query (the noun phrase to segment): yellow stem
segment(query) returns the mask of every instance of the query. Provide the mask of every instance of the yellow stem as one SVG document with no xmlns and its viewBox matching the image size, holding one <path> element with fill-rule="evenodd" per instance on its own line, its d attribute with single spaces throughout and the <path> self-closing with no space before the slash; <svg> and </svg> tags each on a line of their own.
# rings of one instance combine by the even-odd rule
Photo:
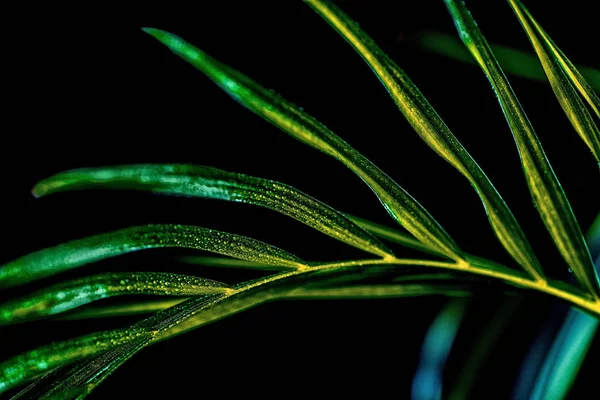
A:
<svg viewBox="0 0 600 400">
<path fill-rule="evenodd" d="M 231 295 L 252 289 L 259 286 L 285 278 L 315 271 L 348 268 L 357 266 L 376 265 L 404 265 L 433 267 L 476 274 L 501 280 L 522 288 L 532 289 L 564 300 L 599 317 L 600 313 L 600 301 L 589 299 L 559 288 L 544 280 L 535 280 L 485 267 L 486 260 L 481 259 L 481 266 L 465 260 L 461 260 L 456 262 L 413 259 L 404 259 L 387 257 L 382 259 L 355 260 L 331 263 L 325 263 L 272 276 L 249 285 L 243 286 L 230 293 Z"/>
</svg>

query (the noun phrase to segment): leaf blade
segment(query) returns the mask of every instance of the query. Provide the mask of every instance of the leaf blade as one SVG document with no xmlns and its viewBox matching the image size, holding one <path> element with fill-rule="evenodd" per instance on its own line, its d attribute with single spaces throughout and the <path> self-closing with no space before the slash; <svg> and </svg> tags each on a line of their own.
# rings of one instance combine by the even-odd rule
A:
<svg viewBox="0 0 600 400">
<path fill-rule="evenodd" d="M 141 295 L 192 296 L 226 293 L 232 289 L 226 284 L 212 280 L 177 274 L 156 272 L 147 273 L 141 272 L 134 273 L 113 273 L 96 275 L 77 279 L 55 285 L 25 296 L 0 303 L 0 325 L 16 323 L 58 314 L 90 303 L 99 300 L 122 295 Z"/>
<path fill-rule="evenodd" d="M 0 267 L 0 288 L 12 287 L 46 277 L 93 262 L 131 252 L 151 248 L 178 247 L 208 251 L 241 259 L 275 265 L 291 269 L 303 268 L 308 265 L 297 257 L 276 247 L 257 240 L 242 236 L 210 229 L 183 225 L 166 225 L 157 225 L 137 226 L 73 241 L 32 253 L 19 258 Z"/>
<path fill-rule="evenodd" d="M 577 93 L 577 89 L 587 100 L 600 119 L 600 101 L 592 90 L 589 96 L 585 89 L 577 80 L 564 60 L 562 53 L 558 53 L 554 44 L 549 37 L 519 0 L 508 0 L 510 5 L 526 33 L 541 63 L 554 92 L 563 110 L 578 134 L 591 151 L 598 163 L 600 163 L 600 131 L 594 122 L 589 112 Z M 595 95 L 596 104 L 592 101 Z"/>
<path fill-rule="evenodd" d="M 339 160 L 361 178 L 372 189 L 391 216 L 422 242 L 433 246 L 452 259 L 461 260 L 462 252 L 446 232 L 417 201 L 381 170 L 323 125 L 299 108 L 260 86 L 249 78 L 213 59 L 201 50 L 173 34 L 153 28 L 143 28 L 145 32 L 153 36 L 176 54 L 204 73 L 233 98 L 250 110 L 297 139 Z"/>
<path fill-rule="evenodd" d="M 83 358 L 99 354 L 116 345 L 127 343 L 141 337 L 152 335 L 144 329 L 127 329 L 96 333 L 60 342 L 53 343 L 22 354 L 0 363 L 0 393 L 60 366 L 72 363 Z"/>
<path fill-rule="evenodd" d="M 304 0 L 359 53 L 382 83 L 400 110 L 413 128 L 428 146 L 465 176 L 470 182 L 482 201 L 489 221 L 499 241 L 512 257 L 537 280 L 544 280 L 542 269 L 526 237 L 509 208 L 483 171 L 450 130 L 430 104 L 410 79 L 375 43 L 368 35 L 341 10 L 328 1 L 318 0 Z"/>
<path fill-rule="evenodd" d="M 60 173 L 43 180 L 34 186 L 32 191 L 36 197 L 58 192 L 91 188 L 132 189 L 154 193 L 204 198 L 246 203 L 270 209 L 286 215 L 334 238 L 373 254 L 385 257 L 391 255 L 391 251 L 376 238 L 350 221 L 344 216 L 331 207 L 286 184 L 274 181 L 203 166 L 179 164 L 144 164 L 107 167 L 78 169 Z"/>
<path fill-rule="evenodd" d="M 600 295 L 600 282 L 581 231 L 567 198 L 547 158 L 536 134 L 486 41 L 464 3 L 453 0 L 444 0 L 462 40 L 486 75 L 497 96 L 516 143 L 528 186 L 538 212 L 559 251 L 573 271 L 578 281 L 584 289 L 597 299 Z"/>
</svg>

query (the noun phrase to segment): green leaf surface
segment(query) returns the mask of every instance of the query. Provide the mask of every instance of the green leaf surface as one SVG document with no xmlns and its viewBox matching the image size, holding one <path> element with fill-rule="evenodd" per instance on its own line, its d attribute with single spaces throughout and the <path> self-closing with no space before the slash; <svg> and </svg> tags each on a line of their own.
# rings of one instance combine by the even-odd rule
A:
<svg viewBox="0 0 600 400">
<path fill-rule="evenodd" d="M 547 82 L 547 78 L 541 65 L 536 55 L 516 49 L 498 44 L 490 43 L 490 47 L 501 66 L 504 72 L 520 77 L 543 82 Z M 425 30 L 417 35 L 415 39 L 417 45 L 425 50 L 460 61 L 469 63 L 476 64 L 476 60 L 471 55 L 458 38 L 452 35 L 440 32 Z M 581 74 L 584 80 L 588 82 L 593 90 L 600 91 L 600 72 L 596 69 L 579 65 L 576 68 Z"/>
<path fill-rule="evenodd" d="M 566 196 L 549 162 L 537 137 L 518 100 L 475 21 L 463 3 L 452 0 L 444 0 L 462 40 L 485 73 L 495 92 L 510 128 L 517 146 L 526 180 L 536 208 L 559 251 L 570 267 L 583 288 L 596 298 L 600 296 L 600 282 L 579 226 Z"/>
<path fill-rule="evenodd" d="M 203 166 L 176 164 L 172 165 L 146 164 L 123 166 L 78 169 L 57 174 L 38 183 L 33 190 L 34 195 L 38 197 L 57 192 L 89 188 L 132 189 L 156 193 L 215 199 L 246 203 L 265 207 L 286 215 L 339 240 L 368 252 L 381 256 L 387 256 L 391 254 L 390 250 L 377 239 L 350 221 L 346 217 L 327 205 L 286 184 Z"/>
<path fill-rule="evenodd" d="M 13 397 L 12 400 L 47 400 L 58 398 L 73 400 L 85 399 L 102 381 L 138 351 L 150 343 L 152 337 L 142 337 L 114 347 L 94 357 L 90 360 L 83 360 L 73 366 L 63 366 L 40 378 Z"/>
<path fill-rule="evenodd" d="M 461 259 L 462 252 L 444 230 L 422 206 L 394 181 L 371 162 L 323 125 L 299 108 L 274 93 L 262 87 L 247 77 L 212 58 L 201 50 L 173 34 L 153 28 L 144 28 L 144 31 L 152 35 L 176 54 L 204 73 L 233 98 L 250 110 L 297 139 L 337 159 L 358 175 L 373 190 L 392 217 L 423 243 L 456 260 Z"/>
<path fill-rule="evenodd" d="M 507 0 L 520 22 L 537 54 L 554 92 L 562 108 L 575 130 L 591 151 L 598 163 L 600 163 L 600 132 L 585 105 L 578 94 L 578 88 L 600 119 L 600 101 L 597 96 L 588 85 L 584 85 L 577 80 L 577 76 L 571 68 L 566 58 L 519 0 Z"/>
<path fill-rule="evenodd" d="M 138 331 L 149 332 L 150 336 L 140 337 L 122 344 L 120 343 L 115 344 L 96 357 L 77 364 L 72 368 L 66 370 L 58 376 L 47 380 L 41 379 L 35 382 L 19 394 L 16 398 L 32 398 L 32 391 L 34 398 L 43 399 L 64 392 L 73 391 L 78 388 L 85 388 L 84 394 L 76 398 L 80 399 L 87 396 L 114 371 L 138 352 L 155 340 L 161 332 L 167 331 L 204 309 L 220 301 L 225 295 L 211 295 L 207 296 L 198 296 L 162 311 L 133 325 L 124 332 L 133 332 Z"/>
<path fill-rule="evenodd" d="M 278 248 L 257 240 L 242 236 L 205 228 L 182 225 L 150 225 L 133 227 L 69 242 L 26 255 L 0 267 L 0 288 L 19 285 L 43 278 L 93 262 L 144 249 L 169 247 L 188 248 L 212 252 L 245 260 L 295 269 L 306 267 L 305 263 L 297 257 Z"/>
<path fill-rule="evenodd" d="M 32 294 L 5 302 L 0 304 L 0 325 L 26 321 L 64 312 L 77 307 L 102 299 L 122 295 L 140 295 L 192 296 L 225 293 L 231 290 L 228 285 L 212 280 L 183 275 L 158 272 L 137 272 L 133 273 L 113 273 L 97 275 L 73 280 L 40 290 Z"/>
<path fill-rule="evenodd" d="M 55 343 L 32 350 L 0 363 L 0 393 L 60 366 L 70 364 L 83 358 L 99 354 L 111 348 L 142 338 L 151 337 L 151 333 L 144 329 L 135 329 L 129 329 L 95 333 L 77 338 Z"/>
<path fill-rule="evenodd" d="M 341 10 L 328 1 L 318 0 L 304 0 L 327 22 L 361 55 L 385 87 L 400 110 L 411 125 L 427 145 L 464 175 L 470 182 L 482 201 L 490 223 L 498 239 L 512 257 L 537 280 L 544 280 L 540 265 L 525 235 L 511 212 L 491 182 L 475 161 L 449 129 L 430 104 L 410 79 L 373 41 L 367 34 Z"/>
</svg>

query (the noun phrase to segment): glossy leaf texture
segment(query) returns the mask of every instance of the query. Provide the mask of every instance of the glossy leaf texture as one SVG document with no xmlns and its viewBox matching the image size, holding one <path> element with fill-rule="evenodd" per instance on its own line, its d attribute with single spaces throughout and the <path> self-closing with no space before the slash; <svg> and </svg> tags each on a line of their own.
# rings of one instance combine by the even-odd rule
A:
<svg viewBox="0 0 600 400">
<path fill-rule="evenodd" d="M 152 35 L 176 54 L 204 73 L 229 95 L 250 110 L 297 139 L 337 159 L 358 175 L 374 192 L 392 217 L 423 243 L 456 260 L 461 260 L 462 252 L 450 237 L 423 207 L 393 180 L 366 158 L 322 124 L 299 108 L 272 92 L 262 87 L 247 77 L 212 58 L 201 50 L 173 34 L 153 28 L 143 28 L 146 32 Z"/>
<path fill-rule="evenodd" d="M 539 62 L 538 58 L 534 54 L 499 44 L 490 43 L 490 47 L 505 73 L 524 78 L 542 82 L 547 82 L 547 78 L 542 67 Z M 460 61 L 476 65 L 476 61 L 471 55 L 459 39 L 454 36 L 441 32 L 425 30 L 417 35 L 413 40 L 422 49 Z M 592 90 L 600 91 L 600 71 L 596 69 L 584 66 L 577 65 L 576 70 L 580 72 L 584 80 L 591 86 Z"/>
<path fill-rule="evenodd" d="M 47 345 L 25 353 L 0 363 L 0 393 L 60 366 L 68 364 L 89 356 L 101 354 L 111 348 L 142 338 L 150 337 L 152 334 L 143 329 L 128 329 L 95 333 L 77 338 Z"/>
<path fill-rule="evenodd" d="M 466 311 L 467 302 L 463 299 L 458 299 L 450 302 L 444 307 L 432 323 L 425 336 L 421 351 L 419 364 L 412 382 L 411 400 L 434 400 L 442 398 L 443 380 L 444 367 L 447 361 L 455 339 Z"/>
<path fill-rule="evenodd" d="M 234 314 L 265 302 L 295 296 L 287 294 L 302 285 L 319 279 L 321 270 L 315 267 L 272 275 L 236 285 L 234 289 L 221 294 L 194 297 L 174 305 L 135 324 L 122 332 L 149 332 L 153 337 L 125 343 L 124 348 L 118 340 L 111 343 L 98 342 L 103 352 L 111 351 L 114 356 L 107 357 L 101 356 L 95 360 L 89 360 L 75 367 L 76 371 L 61 377 L 59 383 L 55 382 L 50 384 L 46 394 L 55 394 L 59 391 L 72 389 L 81 385 L 97 385 L 111 372 L 145 346 L 156 340 L 163 340 Z M 431 294 L 466 295 L 468 288 L 459 288 L 441 283 L 435 291 L 423 284 L 412 284 L 399 291 L 400 284 L 390 285 L 384 288 L 377 288 L 365 285 L 357 286 L 353 289 L 354 293 L 347 293 L 361 297 L 369 297 L 410 296 Z M 39 362 L 44 363 L 44 357 L 56 360 L 50 367 L 55 368 L 75 362 L 91 354 L 92 348 L 86 353 L 76 351 L 80 342 L 92 345 L 85 337 L 45 347 L 31 353 L 40 355 Z M 24 356 L 19 356 L 6 362 L 5 367 L 8 372 L 13 364 L 19 364 Z M 31 378 L 37 374 L 26 374 L 10 385 L 15 385 Z M 67 351 L 72 348 L 77 353 L 66 358 L 62 356 L 63 350 Z M 422 261 L 428 263 L 424 260 L 398 260 L 409 265 Z M 312 298 L 319 288 L 315 288 L 305 296 Z M 378 271 L 367 269 L 369 273 L 376 275 Z M 357 265 L 363 265 L 367 260 L 362 260 Z M 305 297 L 297 292 L 295 297 Z M 325 293 L 326 297 L 330 297 L 333 293 Z M 323 264 L 327 270 L 330 264 Z M 373 262 L 383 260 L 369 260 Z M 77 383 L 73 384 L 75 378 Z"/>
<path fill-rule="evenodd" d="M 137 272 L 133 273 L 110 273 L 81 278 L 58 284 L 19 298 L 0 303 L 0 325 L 26 321 L 64 312 L 77 307 L 102 299 L 122 295 L 141 295 L 192 296 L 226 293 L 232 290 L 228 285 L 212 280 L 177 274 L 157 272 Z"/>
<path fill-rule="evenodd" d="M 578 89 L 585 98 L 589 99 L 590 104 L 600 119 L 600 102 L 596 94 L 589 88 L 589 95 L 582 85 L 578 82 L 566 61 L 566 57 L 559 51 L 550 38 L 519 0 L 507 0 L 520 22 L 537 54 L 555 94 L 563 110 L 578 134 L 591 151 L 598 163 L 600 163 L 600 131 L 586 107 L 578 94 Z"/>
<path fill-rule="evenodd" d="M 475 21 L 462 1 L 444 0 L 462 40 L 486 75 L 495 92 L 510 128 L 517 146 L 526 180 L 536 208 L 559 251 L 575 275 L 582 287 L 596 298 L 600 296 L 600 283 L 578 223 L 567 198 L 547 158 L 536 134 L 511 87 Z"/>
<path fill-rule="evenodd" d="M 64 368 L 55 375 L 39 379 L 17 395 L 15 399 L 27 399 L 31 398 L 42 399 L 68 392 L 76 392 L 80 389 L 83 394 L 79 394 L 77 399 L 83 398 L 88 395 L 114 371 L 138 352 L 155 340 L 161 332 L 167 331 L 191 316 L 212 305 L 225 295 L 213 295 L 211 296 L 198 296 L 162 311 L 135 324 L 123 332 L 132 332 L 141 331 L 149 334 L 124 343 L 115 343 L 100 354 L 82 361 L 71 367 Z M 81 360 L 82 356 L 75 360 L 68 360 L 71 362 Z M 69 363 L 63 363 L 59 366 L 65 366 Z"/>
<path fill-rule="evenodd" d="M 56 398 L 72 400 L 78 400 L 86 398 L 103 380 L 133 355 L 151 342 L 151 336 L 144 336 L 114 347 L 98 355 L 94 356 L 90 361 L 82 360 L 72 366 L 68 365 L 60 367 L 41 377 L 17 394 L 11 399 L 32 400 L 50 400 Z"/>
<path fill-rule="evenodd" d="M 177 164 L 173 165 L 146 164 L 137 165 L 79 169 L 61 173 L 41 181 L 34 187 L 33 192 L 37 197 L 57 192 L 88 188 L 132 189 L 156 193 L 215 199 L 252 204 L 268 208 L 286 215 L 339 240 L 368 252 L 381 256 L 391 256 L 391 251 L 377 239 L 350 221 L 340 213 L 323 203 L 288 185 L 274 181 L 202 166 Z"/>
<path fill-rule="evenodd" d="M 281 279 L 277 276 L 264 280 L 259 280 L 254 283 L 245 283 L 240 285 L 240 292 L 224 298 L 221 302 L 197 314 L 161 335 L 160 340 L 164 340 L 268 301 L 290 298 L 332 298 L 336 296 L 351 298 L 400 297 L 423 295 L 467 296 L 474 287 L 468 281 L 450 282 L 451 277 L 447 276 L 436 281 L 435 277 L 429 280 L 433 274 L 426 277 L 422 275 L 420 280 L 398 279 L 394 282 L 383 284 L 380 290 L 367 282 L 369 278 L 378 277 L 390 270 L 395 271 L 391 276 L 401 274 L 414 265 L 418 265 L 420 260 L 398 260 L 398 264 L 403 263 L 402 269 L 381 265 L 369 265 L 364 262 L 357 262 L 353 268 L 335 268 L 319 270 L 319 266 L 326 266 L 327 264 L 316 265 L 311 269 L 294 276 L 289 273 Z M 446 265 L 454 265 L 450 262 L 439 263 Z"/>
<path fill-rule="evenodd" d="M 29 254 L 19 258 L 0 267 L 0 288 L 19 285 L 49 276 L 100 260 L 144 249 L 169 247 L 188 248 L 212 252 L 236 258 L 294 269 L 306 267 L 305 263 L 297 257 L 276 247 L 257 240 L 242 236 L 210 229 L 183 225 L 168 225 L 164 224 L 133 227 L 69 242 Z"/>
<path fill-rule="evenodd" d="M 136 340 L 122 345 L 118 343 L 105 350 L 102 354 L 94 358 L 82 361 L 71 368 L 65 369 L 58 374 L 47 379 L 42 378 L 35 382 L 19 394 L 16 398 L 43 398 L 79 388 L 85 388 L 85 397 L 115 370 L 139 351 L 156 340 L 164 339 L 198 327 L 257 305 L 265 301 L 275 299 L 282 290 L 279 282 L 270 277 L 266 277 L 252 282 L 239 285 L 247 288 L 237 293 L 231 294 L 196 297 L 162 311 L 135 324 L 125 331 L 137 331 L 141 329 L 152 333 L 152 337 L 148 340 Z M 75 361 L 71 358 L 69 362 Z"/>
<path fill-rule="evenodd" d="M 400 110 L 411 125 L 427 145 L 464 175 L 476 190 L 484 206 L 490 223 L 498 239 L 511 256 L 528 272 L 537 280 L 544 280 L 542 269 L 525 235 L 508 207 L 486 175 L 450 130 L 419 90 L 409 78 L 373 41 L 366 33 L 341 10 L 328 1 L 318 0 L 304 0 L 327 22 L 360 54 L 383 84 Z"/>
</svg>

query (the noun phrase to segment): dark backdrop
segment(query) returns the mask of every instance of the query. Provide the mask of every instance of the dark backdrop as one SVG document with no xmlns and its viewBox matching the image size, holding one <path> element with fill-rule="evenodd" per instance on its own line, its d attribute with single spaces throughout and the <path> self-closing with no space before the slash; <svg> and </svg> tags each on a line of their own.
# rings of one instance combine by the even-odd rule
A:
<svg viewBox="0 0 600 400">
<path fill-rule="evenodd" d="M 2 190 L 4 241 L 0 262 L 70 239 L 144 223 L 183 223 L 225 230 L 265 240 L 309 260 L 334 260 L 358 257 L 362 254 L 274 212 L 245 205 L 117 192 L 85 192 L 34 200 L 28 191 L 37 180 L 66 169 L 114 164 L 175 162 L 208 165 L 286 182 L 341 210 L 394 225 L 368 188 L 340 163 L 296 141 L 236 104 L 211 82 L 138 28 L 145 25 L 172 31 L 302 107 L 391 175 L 429 210 L 465 250 L 509 263 L 508 258 L 494 239 L 481 206 L 469 184 L 417 137 L 365 63 L 335 32 L 301 1 L 261 2 L 173 2 L 127 9 L 89 6 L 25 6 L 6 15 L 11 20 L 3 39 L 3 58 L 10 71 L 3 78 Z M 309 395 L 369 393 L 369 397 L 408 397 L 423 334 L 446 299 L 436 297 L 394 300 L 290 302 L 264 305 L 143 351 L 100 386 L 93 398 L 196 398 L 207 394 L 285 397 L 301 392 Z M 417 31 L 431 29 L 455 33 L 442 1 L 337 1 L 408 74 L 495 183 L 521 223 L 551 275 L 565 278 L 567 269 L 547 237 L 528 196 L 514 143 L 488 82 L 478 68 L 422 52 L 410 44 Z M 514 87 L 542 141 L 584 230 L 597 212 L 598 172 L 591 155 L 570 127 L 548 85 L 510 77 Z M 550 299 L 531 294 L 507 328 L 475 388 L 477 394 L 507 397 L 523 352 L 549 313 Z M 574 62 L 600 67 L 591 45 L 596 19 L 584 0 L 561 6 L 528 0 L 530 10 Z M 3 358 L 30 347 L 96 329 L 125 326 L 136 318 L 96 322 L 31 324 L 0 330 Z M 159 270 L 194 273 L 235 283 L 254 274 L 185 267 L 171 262 L 176 250 L 152 250 L 92 265 L 86 272 L 114 270 Z M 473 12 L 488 40 L 529 50 L 529 43 L 505 1 L 469 1 Z M 448 367 L 449 376 L 460 373 L 459 365 L 504 298 L 495 290 L 486 290 L 474 300 Z M 576 387 L 577 393 L 590 386 L 593 367 L 585 367 Z M 589 356 L 598 359 L 597 343 Z"/>
</svg>

